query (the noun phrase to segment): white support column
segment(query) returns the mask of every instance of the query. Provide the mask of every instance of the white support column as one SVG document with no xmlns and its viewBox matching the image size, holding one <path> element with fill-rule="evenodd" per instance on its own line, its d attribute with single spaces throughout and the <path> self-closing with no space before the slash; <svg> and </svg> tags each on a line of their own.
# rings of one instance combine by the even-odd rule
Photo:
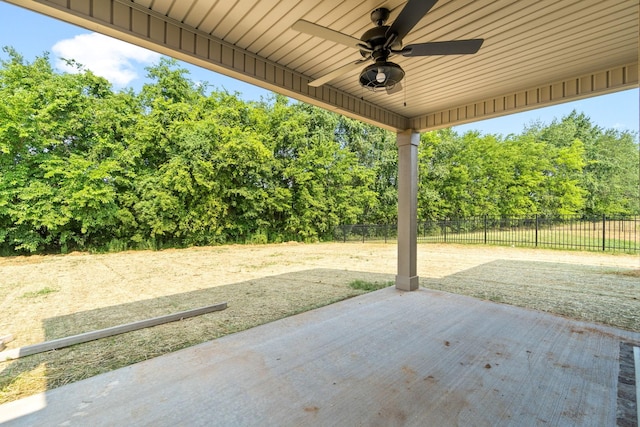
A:
<svg viewBox="0 0 640 427">
<path fill-rule="evenodd" d="M 419 279 L 417 275 L 417 198 L 418 176 L 418 147 L 420 139 L 420 134 L 409 130 L 397 134 L 398 158 L 398 266 L 396 278 L 396 288 L 400 290 L 411 291 L 418 289 L 419 285 Z"/>
</svg>

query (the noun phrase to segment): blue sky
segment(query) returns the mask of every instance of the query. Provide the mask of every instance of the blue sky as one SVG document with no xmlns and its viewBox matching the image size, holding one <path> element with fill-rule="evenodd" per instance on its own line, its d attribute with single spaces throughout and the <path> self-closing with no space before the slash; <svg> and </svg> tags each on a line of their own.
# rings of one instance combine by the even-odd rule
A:
<svg viewBox="0 0 640 427">
<path fill-rule="evenodd" d="M 132 87 L 137 90 L 145 81 L 144 67 L 156 63 L 160 55 L 124 43 L 0 1 L 0 46 L 12 46 L 28 60 L 49 51 L 53 63 L 62 70 L 64 65 L 58 59 L 62 57 L 75 59 L 96 73 L 110 80 L 115 88 Z M 483 133 L 503 134 L 519 133 L 528 125 L 536 121 L 548 124 L 555 118 L 560 118 L 568 114 L 574 109 L 587 115 L 599 127 L 638 132 L 639 123 L 639 89 L 634 89 L 621 92 L 487 120 L 456 127 L 456 131 L 478 130 Z M 209 82 L 212 87 L 240 93 L 243 99 L 256 100 L 269 95 L 268 91 L 183 62 L 182 67 L 189 69 L 191 80 Z M 0 57 L 6 60 L 6 55 L 2 52 Z"/>
</svg>

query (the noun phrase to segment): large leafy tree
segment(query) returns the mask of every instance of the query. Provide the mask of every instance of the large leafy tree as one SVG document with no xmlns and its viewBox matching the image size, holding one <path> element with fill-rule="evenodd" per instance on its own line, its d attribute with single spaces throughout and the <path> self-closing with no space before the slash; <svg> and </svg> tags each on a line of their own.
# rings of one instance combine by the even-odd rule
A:
<svg viewBox="0 0 640 427">
<path fill-rule="evenodd" d="M 314 240 L 330 236 L 334 227 L 340 224 L 357 222 L 370 207 L 376 205 L 376 193 L 372 190 L 375 172 L 358 162 L 357 154 L 344 145 L 335 135 L 340 118 L 335 114 L 304 104 L 297 103 L 289 104 L 286 98 L 278 96 L 274 101 L 270 113 L 270 139 L 274 157 L 273 179 L 281 190 L 275 199 L 282 203 L 276 217 L 285 236 L 305 240 Z"/>
<path fill-rule="evenodd" d="M 593 124 L 588 116 L 574 110 L 570 114 L 547 125 L 536 124 L 529 128 L 526 133 L 558 149 L 565 158 L 565 166 L 570 165 L 576 166 L 576 155 L 582 158 L 582 169 L 571 176 L 571 180 L 577 180 L 584 201 L 581 212 L 587 215 L 626 215 L 639 213 L 639 175 L 640 159 L 638 149 L 637 135 L 612 129 L 605 130 Z M 568 191 L 566 198 L 576 198 L 576 192 Z M 566 158 L 574 156 L 574 161 Z M 581 144 L 582 150 L 575 147 Z"/>
<path fill-rule="evenodd" d="M 47 56 L 39 57 L 29 64 L 15 50 L 5 49 L 10 59 L 2 61 L 0 72 L 0 190 L 0 220 L 2 230 L 0 240 L 15 248 L 30 251 L 66 248 L 70 244 L 83 247 L 98 239 L 118 222 L 118 206 L 116 200 L 115 178 L 121 171 L 116 157 L 119 150 L 117 131 L 107 112 L 120 100 L 112 92 L 107 81 L 87 71 L 71 74 L 57 74 L 51 67 Z M 126 111 L 119 111 L 119 117 L 125 116 Z"/>
<path fill-rule="evenodd" d="M 590 215 L 603 214 L 612 216 L 617 215 L 640 214 L 640 154 L 638 145 L 631 133 L 609 129 L 598 133 L 597 137 L 585 150 L 585 172 L 583 176 L 582 184 L 587 194 L 585 213 Z"/>
<path fill-rule="evenodd" d="M 398 156 L 395 134 L 377 127 L 360 122 L 343 116 L 339 116 L 335 135 L 340 146 L 352 152 L 357 156 L 358 164 L 368 169 L 374 178 L 370 188 L 375 194 L 376 199 L 374 204 L 365 204 L 363 213 L 360 217 L 360 222 L 369 223 L 392 224 L 397 220 L 397 178 Z"/>
</svg>

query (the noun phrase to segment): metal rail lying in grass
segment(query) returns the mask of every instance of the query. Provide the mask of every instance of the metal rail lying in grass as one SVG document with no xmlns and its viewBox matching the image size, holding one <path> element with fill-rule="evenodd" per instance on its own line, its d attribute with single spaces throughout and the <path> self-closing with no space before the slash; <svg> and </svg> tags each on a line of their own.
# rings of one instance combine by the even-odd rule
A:
<svg viewBox="0 0 640 427">
<path fill-rule="evenodd" d="M 228 304 L 225 302 L 171 314 L 125 324 L 99 330 L 93 331 L 23 347 L 7 350 L 0 352 L 0 362 L 3 362 L 47 351 L 54 350 L 107 337 L 163 324 L 226 309 Z"/>
</svg>

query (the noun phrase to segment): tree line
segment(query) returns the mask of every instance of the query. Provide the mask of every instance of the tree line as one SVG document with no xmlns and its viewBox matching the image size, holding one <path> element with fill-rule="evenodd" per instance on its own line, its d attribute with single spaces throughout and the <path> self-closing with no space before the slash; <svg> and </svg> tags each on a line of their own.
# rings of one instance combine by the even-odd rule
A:
<svg viewBox="0 0 640 427">
<path fill-rule="evenodd" d="M 520 134 L 503 137 L 494 135 L 481 136 L 475 132 L 458 135 L 449 129 L 423 134 L 419 155 L 419 217 L 426 219 L 449 217 L 491 216 L 516 217 L 539 215 L 550 216 L 577 215 L 583 217 L 637 215 L 640 211 L 640 153 L 635 134 L 609 129 L 602 129 L 592 124 L 586 115 L 574 111 L 568 115 L 547 125 L 536 123 L 529 126 Z"/>
<path fill-rule="evenodd" d="M 397 152 L 394 133 L 277 95 L 258 101 L 243 101 L 238 94 L 211 89 L 207 84 L 193 82 L 176 61 L 165 58 L 147 69 L 149 82 L 139 90 L 114 90 L 109 82 L 76 64 L 78 73 L 57 73 L 46 54 L 28 62 L 16 50 L 5 48 L 7 59 L 0 61 L 0 252 L 5 254 L 81 250 L 111 251 L 132 248 L 157 248 L 244 242 L 316 241 L 330 238 L 336 225 L 348 223 L 395 223 L 397 213 Z M 485 135 L 441 130 L 422 134 L 419 152 L 419 214 L 421 219 L 449 216 L 548 214 L 638 214 L 638 145 L 634 134 L 597 128 L 582 114 L 574 113 L 549 125 L 534 124 L 519 135 Z"/>
</svg>

